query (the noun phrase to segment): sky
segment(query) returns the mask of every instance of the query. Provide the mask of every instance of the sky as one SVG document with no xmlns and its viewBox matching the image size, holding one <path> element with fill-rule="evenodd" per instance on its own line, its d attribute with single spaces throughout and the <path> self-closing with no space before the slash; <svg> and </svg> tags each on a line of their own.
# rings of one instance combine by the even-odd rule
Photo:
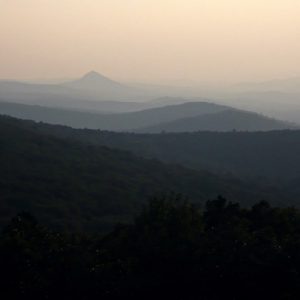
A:
<svg viewBox="0 0 300 300">
<path fill-rule="evenodd" d="M 112 78 L 125 81 L 161 82 L 173 80 L 183 81 L 228 82 L 260 81 L 278 78 L 300 76 L 300 0 L 294 0 L 83 0 L 0 0 L 0 78 L 30 79 L 35 78 L 71 78 L 78 77 L 92 69 Z"/>
</svg>

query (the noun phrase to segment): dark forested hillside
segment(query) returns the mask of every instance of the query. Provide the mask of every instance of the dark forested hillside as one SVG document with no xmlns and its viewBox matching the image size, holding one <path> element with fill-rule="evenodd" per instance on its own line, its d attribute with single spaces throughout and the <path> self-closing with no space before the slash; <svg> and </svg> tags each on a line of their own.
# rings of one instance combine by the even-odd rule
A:
<svg viewBox="0 0 300 300">
<path fill-rule="evenodd" d="M 54 227 L 75 230 L 96 230 L 108 228 L 117 221 L 123 220 L 128 221 L 139 209 L 146 198 L 154 194 L 174 192 L 190 196 L 191 200 L 198 203 L 221 194 L 247 205 L 254 199 L 280 200 L 278 196 L 270 194 L 270 190 L 257 187 L 229 177 L 220 177 L 207 172 L 194 171 L 175 165 L 166 165 L 154 160 L 149 160 L 137 157 L 130 153 L 99 146 L 88 145 L 74 141 L 53 137 L 38 130 L 40 125 L 30 122 L 16 120 L 8 117 L 0 117 L 0 200 L 0 223 L 2 224 L 19 211 L 23 210 L 32 212 L 42 220 Z M 46 128 L 50 130 L 51 126 Z"/>
<path fill-rule="evenodd" d="M 117 133 L 105 131 L 85 130 L 78 130 L 62 126 L 55 126 L 39 123 L 20 121 L 11 119 L 17 126 L 25 127 L 30 131 L 44 133 L 66 139 L 81 141 L 85 144 L 96 145 L 101 145 L 130 151 L 140 156 L 158 159 L 165 162 L 172 163 L 177 163 L 191 168 L 200 170 L 204 169 L 225 174 L 231 173 L 235 175 L 249 179 L 257 178 L 261 180 L 266 179 L 275 182 L 289 183 L 295 186 L 300 176 L 300 131 L 296 130 L 288 130 L 265 132 L 229 132 L 225 133 L 207 132 L 150 134 Z"/>
</svg>

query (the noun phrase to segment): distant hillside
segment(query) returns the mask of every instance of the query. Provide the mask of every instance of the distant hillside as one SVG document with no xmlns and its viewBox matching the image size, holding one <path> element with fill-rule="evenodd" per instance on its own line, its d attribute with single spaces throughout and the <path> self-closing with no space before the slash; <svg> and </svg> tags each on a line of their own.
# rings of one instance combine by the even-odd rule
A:
<svg viewBox="0 0 300 300">
<path fill-rule="evenodd" d="M 227 107 L 205 102 L 186 103 L 182 104 L 149 109 L 135 112 L 118 114 L 104 114 L 70 110 L 53 108 L 49 108 L 38 106 L 21 105 L 16 103 L 8 103 L 0 102 L 0 114 L 5 114 L 19 118 L 46 122 L 52 124 L 58 124 L 70 126 L 76 128 L 84 128 L 121 131 L 129 131 L 136 128 L 154 125 L 158 124 L 164 121 L 171 121 L 179 119 L 185 116 L 192 116 L 216 112 L 226 109 Z"/>
<path fill-rule="evenodd" d="M 276 118 L 298 123 L 300 124 L 300 105 L 299 101 L 300 97 L 300 92 L 295 93 L 276 91 L 242 91 L 235 94 L 229 95 L 225 100 L 228 105 L 232 105 L 239 108 L 263 113 Z"/>
<path fill-rule="evenodd" d="M 93 110 L 110 112 L 133 111 L 139 109 L 139 103 L 136 103 L 137 108 L 131 106 L 135 102 L 141 102 L 145 100 L 149 100 L 157 96 L 148 92 L 124 85 L 109 79 L 98 73 L 94 72 L 89 72 L 80 79 L 60 84 L 45 84 L 29 83 L 14 81 L 0 81 L 0 101 L 7 102 L 11 102 L 35 105 L 74 109 Z M 129 108 L 123 106 L 124 110 L 120 109 L 114 110 L 115 104 L 111 110 L 107 105 L 109 101 L 116 102 L 129 102 Z M 101 102 L 105 102 L 105 107 L 103 107 Z"/>
<path fill-rule="evenodd" d="M 86 94 L 95 98 L 100 97 L 100 99 L 115 100 L 121 100 L 119 99 L 128 100 L 137 99 L 138 97 L 142 97 L 143 93 L 137 89 L 127 86 L 115 81 L 108 78 L 94 71 L 91 71 L 83 76 L 82 78 L 69 82 L 64 83 L 63 86 L 77 90 L 85 92 Z"/>
<path fill-rule="evenodd" d="M 229 131 L 233 130 L 244 131 L 264 131 L 269 130 L 297 128 L 291 124 L 268 118 L 257 114 L 244 111 L 235 110 L 229 107 L 206 102 L 193 102 L 146 109 L 134 112 L 113 114 L 97 112 L 81 111 L 53 108 L 49 108 L 38 106 L 20 105 L 22 104 L 0 102 L 0 114 L 4 114 L 18 118 L 70 126 L 74 128 L 82 128 L 119 131 L 157 133 L 164 131 L 169 132 L 208 131 Z M 129 105 L 127 102 L 124 106 Z"/>
<path fill-rule="evenodd" d="M 44 125 L 24 121 L 20 121 L 7 117 L 0 117 L 0 163 L 1 167 L 0 186 L 0 225 L 7 221 L 19 211 L 29 211 L 45 222 L 56 228 L 66 228 L 74 230 L 94 230 L 98 231 L 109 227 L 121 220 L 128 221 L 140 208 L 148 196 L 159 193 L 177 192 L 189 196 L 193 202 L 201 203 L 220 194 L 233 200 L 240 200 L 246 205 L 263 198 L 274 200 L 276 198 L 259 188 L 228 177 L 220 177 L 207 172 L 190 170 L 176 165 L 166 165 L 155 160 L 149 160 L 137 157 L 130 153 L 99 146 L 94 146 L 60 138 L 52 137 L 48 133 L 36 130 Z"/>
<path fill-rule="evenodd" d="M 81 78 L 76 80 L 64 83 L 63 85 L 80 89 L 95 90 L 99 90 L 108 88 L 112 89 L 121 88 L 126 88 L 126 87 L 119 83 L 106 77 L 101 74 L 94 71 L 91 71 L 86 74 Z"/>
<path fill-rule="evenodd" d="M 76 128 L 93 128 L 98 129 L 101 124 L 101 112 L 95 113 L 87 111 L 86 112 L 82 111 L 70 110 L 60 108 L 52 108 L 35 105 L 27 105 L 15 103 L 0 102 L 0 114 L 14 117 L 22 119 L 32 120 L 40 122 L 40 121 L 45 122 L 51 124 L 56 124 L 67 125 Z"/>
<path fill-rule="evenodd" d="M 137 132 L 151 133 L 170 132 L 185 132 L 208 131 L 230 131 L 234 130 L 243 131 L 264 131 L 288 129 L 296 129 L 296 126 L 260 115 L 255 113 L 232 109 L 230 110 L 226 110 L 215 113 L 207 114 L 188 118 L 184 118 L 170 122 L 165 122 L 154 126 L 138 129 Z"/>
<path fill-rule="evenodd" d="M 73 92 L 72 89 L 58 85 L 46 84 L 35 84 L 12 81 L 0 81 L 0 100 L 7 102 L 15 102 L 27 104 L 36 104 L 48 106 L 56 106 L 61 107 L 71 105 L 72 102 L 76 102 L 84 98 L 82 94 Z"/>
<path fill-rule="evenodd" d="M 236 86 L 237 89 L 252 91 L 278 91 L 290 93 L 300 93 L 300 77 L 294 77 L 292 78 L 276 79 L 274 80 L 258 82 L 254 82 L 242 83 Z"/>
</svg>

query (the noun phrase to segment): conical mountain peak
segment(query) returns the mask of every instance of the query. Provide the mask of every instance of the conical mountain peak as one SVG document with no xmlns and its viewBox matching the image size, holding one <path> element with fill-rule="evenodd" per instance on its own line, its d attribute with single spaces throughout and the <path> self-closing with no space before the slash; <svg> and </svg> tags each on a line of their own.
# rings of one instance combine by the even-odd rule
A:
<svg viewBox="0 0 300 300">
<path fill-rule="evenodd" d="M 90 71 L 78 79 L 70 82 L 65 83 L 64 85 L 74 89 L 86 91 L 90 94 L 98 98 L 112 99 L 131 98 L 136 94 L 135 90 L 109 78 L 95 71 Z"/>
<path fill-rule="evenodd" d="M 80 79 L 85 80 L 108 80 L 112 81 L 110 79 L 106 77 L 95 71 L 91 71 L 87 73 Z"/>
</svg>

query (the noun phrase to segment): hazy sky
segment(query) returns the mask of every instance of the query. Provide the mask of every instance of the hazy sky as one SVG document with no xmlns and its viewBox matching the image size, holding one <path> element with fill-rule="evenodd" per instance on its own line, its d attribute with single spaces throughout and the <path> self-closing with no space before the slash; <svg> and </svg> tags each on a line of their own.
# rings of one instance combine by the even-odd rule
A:
<svg viewBox="0 0 300 300">
<path fill-rule="evenodd" d="M 215 80 L 221 81 L 226 80 L 243 81 L 300 76 L 300 0 L 294 0 L 73 0 L 0 0 L 0 78 L 37 78 L 76 77 L 92 69 L 116 79 L 146 81 L 177 79 L 210 81 Z"/>
</svg>

